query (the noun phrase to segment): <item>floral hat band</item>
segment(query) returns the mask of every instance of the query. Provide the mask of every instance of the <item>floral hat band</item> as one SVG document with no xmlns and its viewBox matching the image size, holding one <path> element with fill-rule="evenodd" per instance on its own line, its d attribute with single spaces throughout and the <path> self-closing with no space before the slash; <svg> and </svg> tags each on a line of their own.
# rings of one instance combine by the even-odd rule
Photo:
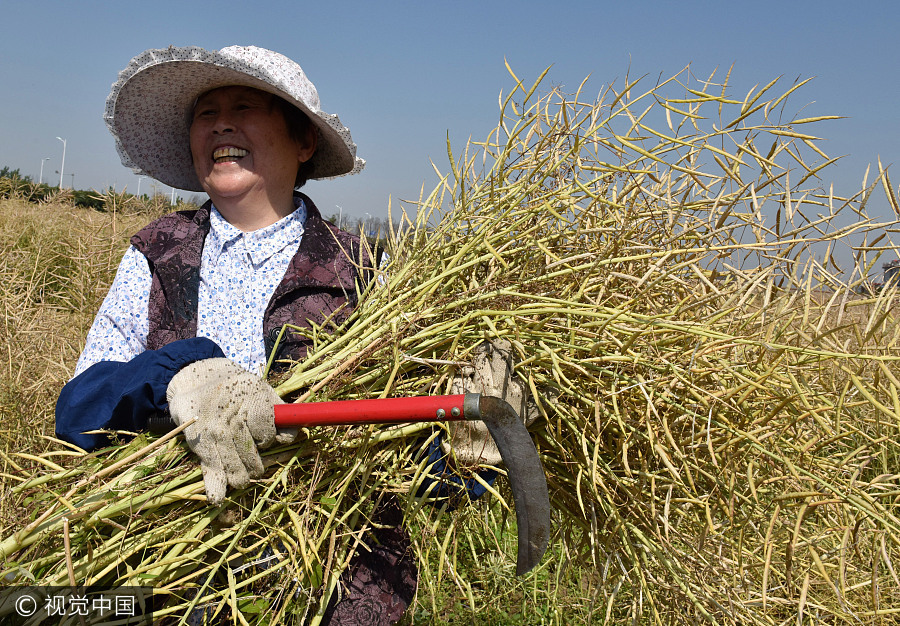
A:
<svg viewBox="0 0 900 626">
<path fill-rule="evenodd" d="M 241 86 L 252 87 L 279 96 L 305 113 L 318 131 L 318 147 L 310 160 L 311 172 L 308 178 L 321 179 L 359 173 L 366 163 L 356 156 L 357 146 L 337 116 L 321 111 L 317 90 L 298 64 L 278 53 L 254 46 L 230 46 L 217 51 L 207 51 L 201 47 L 171 47 L 164 49 L 150 49 L 135 57 L 119 75 L 106 101 L 104 119 L 115 140 L 122 163 L 138 174 L 150 176 L 172 187 L 190 191 L 203 191 L 194 170 L 189 141 L 190 113 L 198 97 L 209 90 L 225 86 Z"/>
</svg>

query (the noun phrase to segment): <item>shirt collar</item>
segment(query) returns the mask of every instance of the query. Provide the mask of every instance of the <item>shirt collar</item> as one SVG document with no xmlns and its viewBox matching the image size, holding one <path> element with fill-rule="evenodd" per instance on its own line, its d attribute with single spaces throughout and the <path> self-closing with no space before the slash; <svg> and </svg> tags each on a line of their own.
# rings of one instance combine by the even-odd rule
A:
<svg viewBox="0 0 900 626">
<path fill-rule="evenodd" d="M 286 247 L 299 241 L 304 233 L 307 216 L 307 209 L 301 197 L 294 196 L 296 210 L 270 226 L 251 232 L 244 232 L 228 222 L 213 205 L 210 211 L 210 229 L 205 245 L 214 263 L 227 246 L 233 245 L 242 239 L 246 251 L 254 265 L 259 265 Z"/>
</svg>

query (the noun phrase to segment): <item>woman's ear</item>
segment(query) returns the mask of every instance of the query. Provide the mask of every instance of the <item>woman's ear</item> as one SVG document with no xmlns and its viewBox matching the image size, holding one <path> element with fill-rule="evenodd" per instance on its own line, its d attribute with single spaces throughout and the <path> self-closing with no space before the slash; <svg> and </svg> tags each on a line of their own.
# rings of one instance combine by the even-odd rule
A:
<svg viewBox="0 0 900 626">
<path fill-rule="evenodd" d="M 307 125 L 303 140 L 298 143 L 298 159 L 301 164 L 309 160 L 313 155 L 316 149 L 318 138 L 318 132 L 315 126 L 311 123 Z"/>
</svg>

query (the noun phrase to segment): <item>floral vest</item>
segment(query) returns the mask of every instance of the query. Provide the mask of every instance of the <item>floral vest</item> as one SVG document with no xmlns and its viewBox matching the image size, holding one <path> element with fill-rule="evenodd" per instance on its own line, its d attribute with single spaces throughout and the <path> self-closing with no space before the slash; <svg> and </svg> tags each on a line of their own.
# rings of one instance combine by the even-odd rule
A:
<svg viewBox="0 0 900 626">
<path fill-rule="evenodd" d="M 360 246 L 359 238 L 341 230 L 324 220 L 312 201 L 305 194 L 298 194 L 307 206 L 307 220 L 299 248 L 289 264 L 282 282 L 277 286 L 265 311 L 263 325 L 266 356 L 270 357 L 280 331 L 285 324 L 308 328 L 312 323 L 321 324 L 328 316 L 337 324 L 344 322 L 357 304 L 358 294 L 373 277 L 373 264 L 365 248 Z M 171 342 L 196 336 L 202 249 L 210 227 L 210 210 L 212 205 L 210 200 L 197 210 L 171 213 L 151 223 L 131 238 L 131 244 L 147 258 L 152 276 L 149 303 L 147 349 L 158 349 Z M 304 358 L 311 342 L 288 328 L 278 343 L 275 359 L 297 361 Z"/>
</svg>

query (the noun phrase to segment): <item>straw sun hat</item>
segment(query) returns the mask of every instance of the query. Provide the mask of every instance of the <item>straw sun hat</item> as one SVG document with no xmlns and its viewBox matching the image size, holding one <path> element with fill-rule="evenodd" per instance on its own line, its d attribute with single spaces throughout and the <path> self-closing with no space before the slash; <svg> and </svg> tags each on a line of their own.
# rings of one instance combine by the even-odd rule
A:
<svg viewBox="0 0 900 626">
<path fill-rule="evenodd" d="M 104 119 L 115 139 L 122 163 L 139 174 L 147 175 L 175 188 L 191 191 L 203 191 L 194 169 L 189 144 L 189 116 L 197 97 L 214 88 L 226 86 L 249 86 L 277 95 L 304 112 L 318 130 L 318 146 L 311 160 L 312 168 L 310 178 L 318 179 L 358 173 L 366 163 L 356 156 L 356 147 L 347 128 L 342 125 L 338 117 L 321 110 L 317 91 L 298 64 L 278 53 L 258 47 L 231 46 L 212 52 L 198 47 L 171 47 L 164 49 L 150 49 L 135 57 L 119 75 L 107 99 Z"/>
</svg>

